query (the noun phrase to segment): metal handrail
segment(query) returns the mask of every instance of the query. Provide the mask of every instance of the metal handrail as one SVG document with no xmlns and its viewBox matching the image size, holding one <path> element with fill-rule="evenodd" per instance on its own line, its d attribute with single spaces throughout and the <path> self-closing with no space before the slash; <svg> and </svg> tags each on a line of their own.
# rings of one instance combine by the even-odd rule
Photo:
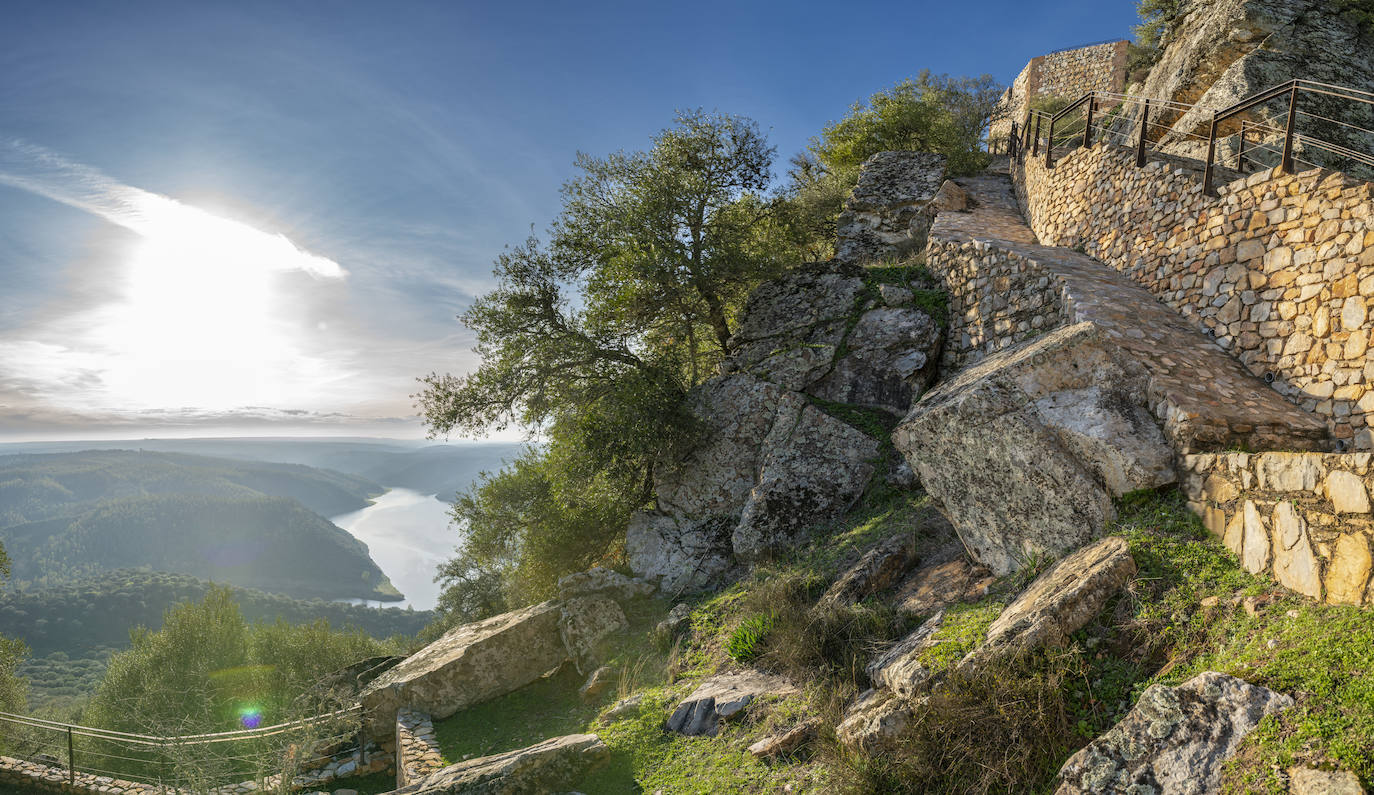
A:
<svg viewBox="0 0 1374 795">
<path fill-rule="evenodd" d="M 1047 137 L 1048 141 L 1046 149 L 1045 162 L 1047 168 L 1053 168 L 1054 128 L 1057 122 L 1086 103 L 1087 111 L 1083 142 L 1084 148 L 1091 148 L 1091 134 L 1093 113 L 1096 102 L 1096 92 L 1088 92 L 1074 102 L 1050 116 Z"/>
</svg>

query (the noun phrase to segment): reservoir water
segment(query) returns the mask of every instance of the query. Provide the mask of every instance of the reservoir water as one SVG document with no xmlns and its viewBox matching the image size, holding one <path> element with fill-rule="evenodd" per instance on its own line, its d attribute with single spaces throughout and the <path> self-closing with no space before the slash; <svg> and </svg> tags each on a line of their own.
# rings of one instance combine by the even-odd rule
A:
<svg viewBox="0 0 1374 795">
<path fill-rule="evenodd" d="M 451 557 L 459 539 L 459 533 L 449 525 L 449 505 L 430 495 L 402 488 L 391 488 L 366 508 L 331 518 L 332 522 L 367 544 L 372 558 L 406 599 L 401 602 L 380 602 L 368 600 L 347 600 L 352 603 L 384 607 L 413 607 L 418 610 L 433 609 L 437 603 L 439 585 L 433 581 L 439 565 Z"/>
</svg>

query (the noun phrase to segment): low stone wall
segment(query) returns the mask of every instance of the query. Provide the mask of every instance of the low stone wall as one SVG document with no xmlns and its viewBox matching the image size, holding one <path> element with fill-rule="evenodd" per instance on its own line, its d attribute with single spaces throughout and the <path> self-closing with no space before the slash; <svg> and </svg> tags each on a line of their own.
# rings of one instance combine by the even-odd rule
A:
<svg viewBox="0 0 1374 795">
<path fill-rule="evenodd" d="M 0 790 L 7 792 L 44 792 L 77 793 L 81 795 L 158 795 L 174 791 L 156 786 L 83 773 L 76 773 L 74 780 L 70 780 L 67 771 L 58 768 L 8 757 L 0 756 Z"/>
<path fill-rule="evenodd" d="M 1374 518 L 1371 514 L 1370 490 L 1374 483 L 1371 453 L 1326 454 L 1273 452 L 1256 454 L 1236 453 L 1185 455 L 1185 489 L 1193 509 L 1203 517 L 1204 524 L 1238 556 L 1247 571 L 1271 574 L 1279 583 L 1299 593 L 1331 603 L 1361 605 L 1374 604 L 1374 585 L 1371 581 L 1371 540 L 1374 536 Z"/>
<path fill-rule="evenodd" d="M 1156 159 L 1137 170 L 1131 150 L 1103 144 L 1065 154 L 1048 170 L 1042 158 L 1027 158 L 1014 170 L 1023 210 L 1042 245 L 1076 248 L 1132 278 L 1211 335 L 1254 374 L 1266 377 L 1281 394 L 1325 419 L 1334 436 L 1357 449 L 1374 448 L 1374 394 L 1374 361 L 1370 360 L 1371 300 L 1374 296 L 1374 231 L 1368 227 L 1374 210 L 1370 185 L 1337 172 L 1311 171 L 1293 175 L 1267 170 L 1219 187 L 1217 198 L 1203 195 L 1196 162 L 1177 158 Z"/>
<path fill-rule="evenodd" d="M 397 712 L 396 733 L 397 760 L 396 767 L 396 783 L 397 789 L 416 782 L 442 767 L 442 758 L 434 733 L 431 716 L 421 711 L 403 708 Z"/>
</svg>

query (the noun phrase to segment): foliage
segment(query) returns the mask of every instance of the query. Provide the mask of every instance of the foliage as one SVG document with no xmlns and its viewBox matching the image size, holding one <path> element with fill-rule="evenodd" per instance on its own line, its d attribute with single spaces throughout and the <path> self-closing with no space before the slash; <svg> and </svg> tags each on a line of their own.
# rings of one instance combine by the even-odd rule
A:
<svg viewBox="0 0 1374 795">
<path fill-rule="evenodd" d="M 769 614 L 757 614 L 744 619 L 731 634 L 726 647 L 726 651 L 729 657 L 737 662 L 747 663 L 759 656 L 762 652 L 762 645 L 773 628 L 774 618 Z"/>
<path fill-rule="evenodd" d="M 1136 39 L 1136 45 L 1151 54 L 1151 60 L 1157 60 L 1157 54 L 1162 48 L 1163 42 L 1181 15 L 1185 0 L 1137 0 L 1136 6 L 1141 22 L 1133 28 Z"/>
</svg>

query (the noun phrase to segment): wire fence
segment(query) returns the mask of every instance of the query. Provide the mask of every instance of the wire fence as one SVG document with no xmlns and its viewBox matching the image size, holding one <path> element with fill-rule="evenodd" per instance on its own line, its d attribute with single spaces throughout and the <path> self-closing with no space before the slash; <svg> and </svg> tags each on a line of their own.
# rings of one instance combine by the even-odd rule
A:
<svg viewBox="0 0 1374 795">
<path fill-rule="evenodd" d="M 362 708 L 355 706 L 275 725 L 229 731 L 165 736 L 116 731 L 0 712 L 0 737 L 5 755 L 64 771 L 72 784 L 80 773 L 154 785 L 160 788 L 201 793 L 251 782 L 261 791 L 288 791 L 292 779 L 304 772 L 318 769 L 344 756 L 354 755 L 361 764 L 362 744 L 359 736 Z"/>
<path fill-rule="evenodd" d="M 1021 123 L 1012 122 L 1010 136 L 993 144 L 992 149 L 1019 158 L 1044 156 L 1047 167 L 1052 167 L 1056 158 L 1077 147 L 1090 147 L 1100 142 L 1136 148 L 1136 166 L 1143 166 L 1152 154 L 1196 154 L 1203 164 L 1203 190 L 1214 196 L 1217 170 L 1231 170 L 1237 175 L 1277 167 L 1290 174 L 1301 168 L 1338 169 L 1362 179 L 1374 179 L 1374 93 L 1300 78 L 1266 89 L 1223 109 L 1108 91 L 1091 91 L 1056 113 L 1031 109 Z"/>
</svg>

